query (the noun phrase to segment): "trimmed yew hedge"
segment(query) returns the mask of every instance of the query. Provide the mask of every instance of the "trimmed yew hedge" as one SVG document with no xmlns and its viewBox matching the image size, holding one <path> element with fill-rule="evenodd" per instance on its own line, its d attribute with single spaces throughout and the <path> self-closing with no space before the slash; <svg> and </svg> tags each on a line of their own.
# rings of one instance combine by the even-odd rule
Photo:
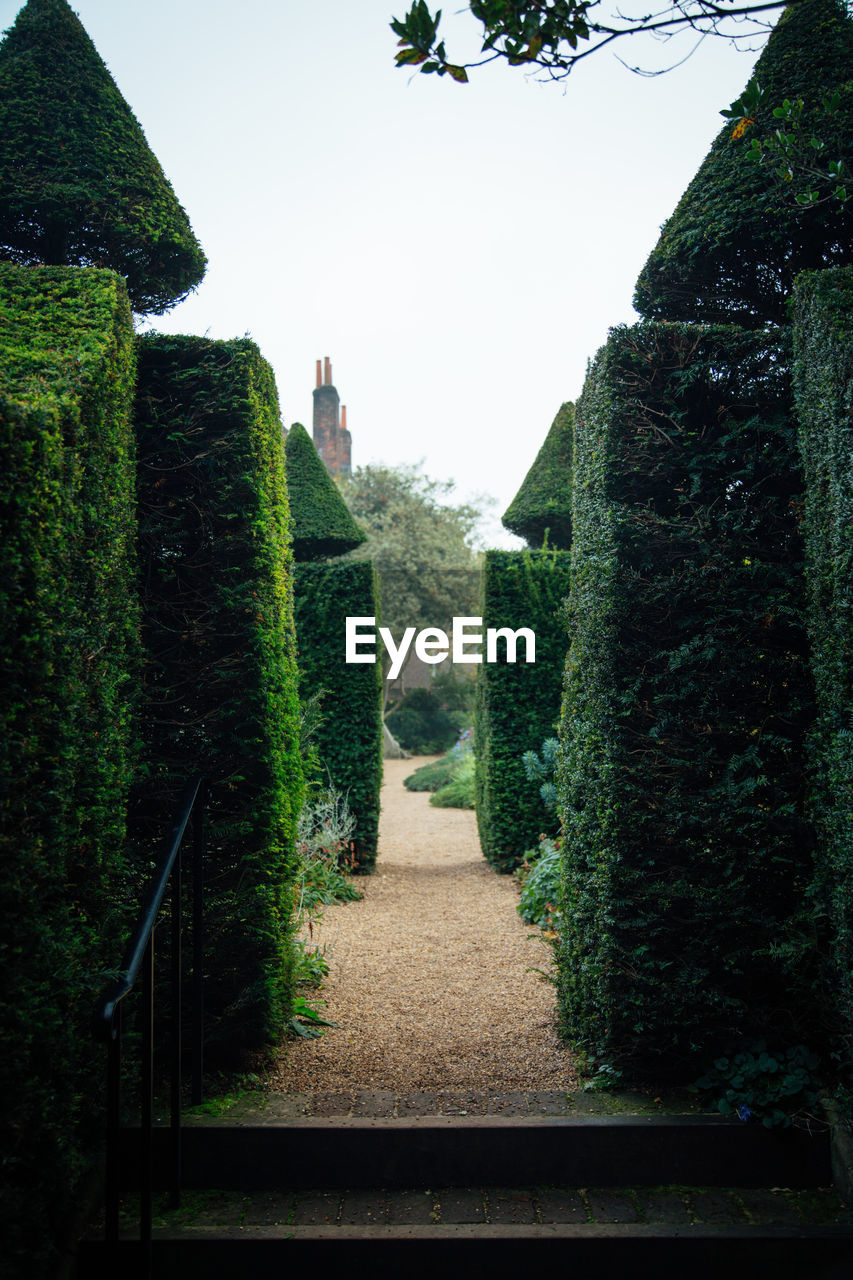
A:
<svg viewBox="0 0 853 1280">
<path fill-rule="evenodd" d="M 521 757 L 526 750 L 540 751 L 543 740 L 554 735 L 560 712 L 560 691 L 568 641 L 562 607 L 569 590 L 569 555 L 563 551 L 487 551 L 483 571 L 483 629 L 531 627 L 536 637 L 536 663 L 485 663 L 479 666 L 475 726 L 476 754 L 476 814 L 483 856 L 500 872 L 510 872 L 521 863 L 525 851 L 538 846 L 538 838 L 549 822 L 537 786 L 526 778 Z M 504 652 L 502 640 L 497 651 L 502 660 Z M 524 653 L 523 643 L 519 644 L 519 659 Z"/>
<path fill-rule="evenodd" d="M 804 627 L 800 520 L 802 485 L 788 380 L 789 353 L 765 335 L 733 329 L 651 323 L 615 330 L 593 365 L 576 412 L 574 536 L 570 617 L 571 635 L 561 732 L 564 750 L 558 786 L 564 823 L 564 913 L 560 991 L 565 1030 L 598 1071 L 684 1075 L 729 1035 L 771 1028 L 774 1037 L 804 1038 L 794 979 L 775 956 L 809 882 L 813 839 L 805 814 L 804 738 L 814 712 Z"/>
<path fill-rule="evenodd" d="M 378 617 L 377 580 L 371 561 L 299 564 L 295 573 L 294 592 L 301 696 L 305 699 L 322 691 L 320 710 L 322 721 L 317 732 L 317 748 L 324 777 L 345 794 L 356 820 L 354 846 L 355 872 L 368 873 L 375 864 L 377 850 L 382 762 L 381 664 L 345 664 L 345 622 L 347 616 Z"/>
<path fill-rule="evenodd" d="M 50 1266 L 51 1227 L 60 1228 L 102 1135 L 104 1048 L 93 1043 L 89 1030 L 92 1008 L 108 972 L 120 959 L 126 900 L 125 817 L 134 759 L 131 707 L 138 652 L 138 614 L 134 593 L 134 445 L 129 419 L 135 364 L 130 310 L 123 280 L 111 272 L 62 268 L 24 269 L 3 264 L 0 268 L 0 577 L 0 775 L 3 791 L 0 843 L 0 1136 L 4 1209 L 0 1223 L 6 1265 L 29 1280 Z"/>
<path fill-rule="evenodd" d="M 205 274 L 206 260 L 186 216 L 135 118 L 79 20 L 66 0 L 27 0 L 0 45 L 0 257 L 24 265 L 41 263 L 109 266 L 124 275 L 134 311 L 162 314 L 199 284 Z"/>
<path fill-rule="evenodd" d="M 303 793 L 298 737 L 298 701 L 290 580 L 289 523 L 277 396 L 272 371 L 250 340 L 222 342 L 193 337 L 150 336 L 140 340 L 136 422 L 139 446 L 139 532 L 145 680 L 142 720 L 147 776 L 133 826 L 138 840 L 152 839 L 168 815 L 181 781 L 201 770 L 209 777 L 212 795 L 208 834 L 207 900 L 208 972 L 205 999 L 213 1050 L 223 1055 L 269 1043 L 281 1033 L 291 1010 L 290 923 L 296 860 L 293 835 Z"/>
<path fill-rule="evenodd" d="M 292 546 L 294 561 L 301 562 L 345 554 L 366 542 L 366 535 L 353 518 L 306 429 L 299 423 L 294 423 L 288 432 L 285 445 L 288 496 L 292 523 Z"/>
<path fill-rule="evenodd" d="M 849 1044 L 853 1031 L 853 472 L 853 267 L 801 275 L 795 292 L 794 368 L 800 444 L 805 476 L 805 533 L 809 628 L 818 712 L 812 743 L 815 791 L 814 808 L 818 836 L 817 875 L 818 898 L 829 922 L 827 987 L 840 1018 L 836 1030 Z"/>
<path fill-rule="evenodd" d="M 530 547 L 541 548 L 547 538 L 548 546 L 568 550 L 571 545 L 572 465 L 574 404 L 566 401 L 560 408 L 538 453 L 523 482 L 502 518 L 503 525 L 513 533 L 525 539 Z"/>
<path fill-rule="evenodd" d="M 661 234 L 638 279 L 633 305 L 644 319 L 730 323 L 761 329 L 767 322 L 786 324 L 788 299 L 798 272 L 844 264 L 850 253 L 849 213 L 840 201 L 829 199 L 805 208 L 793 196 L 811 181 L 797 170 L 789 184 L 749 157 L 750 141 L 771 138 L 781 124 L 772 112 L 786 100 L 803 102 L 803 139 L 816 135 L 824 141 L 826 159 L 815 156 L 814 167 L 825 170 L 830 159 L 840 159 L 847 174 L 853 159 L 853 22 L 845 0 L 795 0 L 780 15 L 749 81 L 763 90 L 763 103 L 743 137 L 736 137 L 732 120 L 727 120 Z M 825 98 L 838 92 L 838 112 L 832 117 L 823 108 Z"/>
</svg>

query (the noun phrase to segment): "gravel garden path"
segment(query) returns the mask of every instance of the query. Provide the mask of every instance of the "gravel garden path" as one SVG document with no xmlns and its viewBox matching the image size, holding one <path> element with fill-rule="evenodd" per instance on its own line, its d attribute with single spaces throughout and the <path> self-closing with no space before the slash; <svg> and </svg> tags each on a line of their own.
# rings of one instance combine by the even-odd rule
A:
<svg viewBox="0 0 853 1280">
<path fill-rule="evenodd" d="M 557 1036 L 555 987 L 532 970 L 550 970 L 550 949 L 517 914 L 518 889 L 513 877 L 496 875 L 481 856 L 473 812 L 430 807 L 428 794 L 407 792 L 402 781 L 421 761 L 385 761 L 377 870 L 359 881 L 364 900 L 327 908 L 313 938 L 325 947 L 331 970 L 322 994 L 328 1018 L 337 1024 L 318 1040 L 288 1042 L 270 1085 L 285 1093 L 367 1090 L 574 1090 L 579 1086 L 571 1057 Z"/>
</svg>

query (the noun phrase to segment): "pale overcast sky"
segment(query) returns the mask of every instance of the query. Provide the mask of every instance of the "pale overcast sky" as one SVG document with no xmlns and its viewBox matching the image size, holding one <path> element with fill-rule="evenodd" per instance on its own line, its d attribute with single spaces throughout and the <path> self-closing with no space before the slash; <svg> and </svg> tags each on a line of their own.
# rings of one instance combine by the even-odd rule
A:
<svg viewBox="0 0 853 1280">
<path fill-rule="evenodd" d="M 502 64 L 475 72 L 468 87 L 396 69 L 390 17 L 404 15 L 406 0 L 77 0 L 74 7 L 142 126 L 210 260 L 206 279 L 194 295 L 154 323 L 162 331 L 252 337 L 275 369 L 284 422 L 311 424 L 315 360 L 328 354 L 353 436 L 353 462 L 419 463 L 430 476 L 455 479 L 460 498 L 482 490 L 494 496 L 498 515 L 513 497 L 561 402 L 580 393 L 587 363 L 614 324 L 633 321 L 633 284 L 659 232 L 723 122 L 718 112 L 740 94 L 756 57 L 710 38 L 685 65 L 655 80 L 632 75 L 607 53 L 595 55 L 563 85 L 540 83 Z M 477 27 L 462 12 L 446 25 L 452 54 Z M 653 45 L 623 54 L 662 65 L 680 55 Z M 7 29 L 21 6 L 17 0 L 0 0 L 0 28 Z M 492 543 L 515 544 L 494 531 Z"/>
</svg>

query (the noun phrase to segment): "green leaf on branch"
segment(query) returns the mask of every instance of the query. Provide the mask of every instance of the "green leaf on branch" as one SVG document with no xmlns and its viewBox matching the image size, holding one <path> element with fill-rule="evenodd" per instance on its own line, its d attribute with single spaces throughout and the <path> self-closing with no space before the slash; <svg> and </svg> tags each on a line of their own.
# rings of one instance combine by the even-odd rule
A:
<svg viewBox="0 0 853 1280">
<path fill-rule="evenodd" d="M 409 65 L 417 65 L 426 62 L 428 55 L 416 49 L 407 48 L 396 55 L 396 61 L 398 66 Z"/>
</svg>

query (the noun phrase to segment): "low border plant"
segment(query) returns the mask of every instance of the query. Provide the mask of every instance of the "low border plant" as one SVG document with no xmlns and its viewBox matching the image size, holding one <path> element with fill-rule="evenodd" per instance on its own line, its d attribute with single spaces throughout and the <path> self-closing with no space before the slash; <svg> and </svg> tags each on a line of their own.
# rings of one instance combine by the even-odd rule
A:
<svg viewBox="0 0 853 1280">
<path fill-rule="evenodd" d="M 473 810 L 475 806 L 475 759 L 473 752 L 469 751 L 457 759 L 453 771 L 447 782 L 434 792 L 430 797 L 429 804 L 440 808 L 460 808 Z"/>
<path fill-rule="evenodd" d="M 515 874 L 522 887 L 517 910 L 525 922 L 542 928 L 548 935 L 557 936 L 562 916 L 560 901 L 561 855 L 561 839 L 542 834 L 538 849 L 527 851 L 523 862 Z"/>
<path fill-rule="evenodd" d="M 708 1072 L 696 1081 L 697 1088 L 710 1094 L 716 1108 L 724 1115 L 735 1114 L 743 1121 L 758 1121 L 766 1128 L 789 1127 L 795 1114 L 817 1104 L 817 1090 L 814 1075 L 820 1060 L 805 1045 L 799 1044 L 786 1048 L 769 1049 L 764 1039 L 744 1043 L 738 1048 L 717 1058 Z"/>
<path fill-rule="evenodd" d="M 307 989 L 320 989 L 330 969 L 324 947 L 313 944 L 314 925 L 322 919 L 323 907 L 333 903 L 359 900 L 363 896 L 351 879 L 354 857 L 353 840 L 357 819 L 350 809 L 346 796 L 332 786 L 315 792 L 303 806 L 298 820 L 296 845 L 301 867 L 294 890 L 295 937 L 294 942 L 294 976 L 297 989 L 293 1014 L 288 1024 L 288 1031 L 304 1038 L 320 1037 L 331 1023 L 321 1013 L 323 1002 L 306 994 Z"/>
</svg>

